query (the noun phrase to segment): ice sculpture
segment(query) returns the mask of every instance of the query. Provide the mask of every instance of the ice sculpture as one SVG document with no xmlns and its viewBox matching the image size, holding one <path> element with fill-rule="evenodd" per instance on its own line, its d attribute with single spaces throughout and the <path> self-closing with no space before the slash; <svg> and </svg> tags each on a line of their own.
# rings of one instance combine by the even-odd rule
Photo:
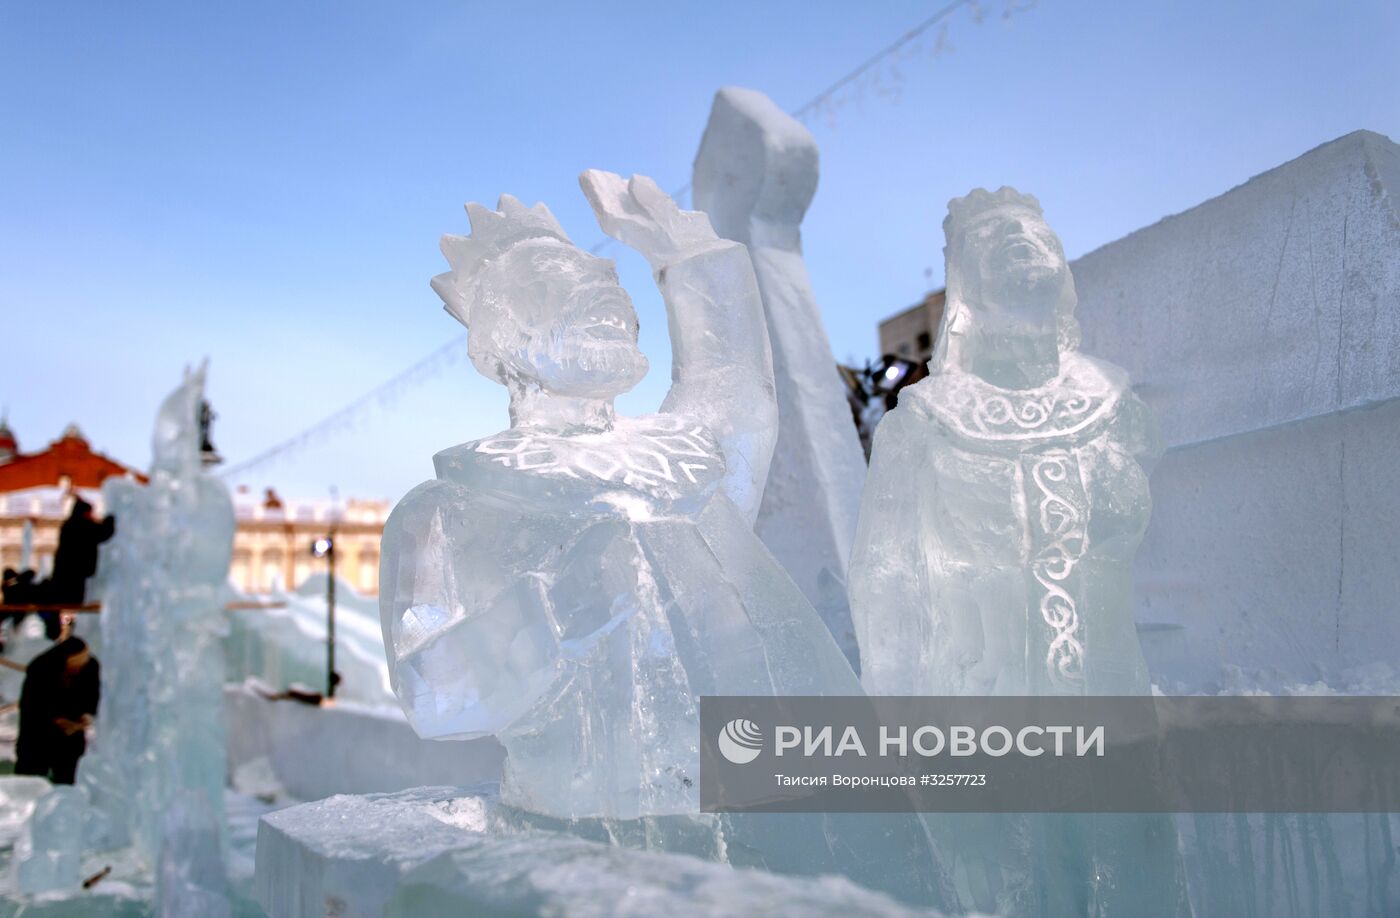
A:
<svg viewBox="0 0 1400 918">
<path fill-rule="evenodd" d="M 1037 199 L 1005 187 L 992 194 L 980 189 L 950 203 L 946 221 L 947 306 L 929 377 L 906 389 L 877 430 L 852 565 L 852 600 L 867 690 L 883 694 L 1143 694 L 1150 687 L 1131 609 L 1131 559 L 1151 513 L 1147 477 L 1140 463 L 1157 450 L 1151 418 L 1120 369 L 1079 353 L 1073 282 L 1059 240 L 1045 223 Z"/>
<path fill-rule="evenodd" d="M 503 196 L 497 212 L 470 203 L 471 237 L 445 236 L 441 246 L 453 270 L 432 281 L 450 314 L 471 328 L 469 353 L 478 370 L 508 387 L 512 428 L 502 433 L 445 450 L 434 457 L 438 477 L 410 491 L 388 519 L 383 542 L 381 615 L 394 689 L 420 735 L 445 738 L 497 733 L 508 751 L 501 798 L 522 811 L 563 819 L 593 817 L 624 820 L 698 812 L 698 697 L 702 694 L 841 694 L 859 691 L 850 668 L 811 607 L 752 532 L 777 427 L 771 364 L 758 289 L 744 246 L 717 238 L 704 214 L 681 211 L 651 180 L 589 170 L 580 181 L 604 230 L 647 256 L 666 302 L 673 348 L 673 385 L 658 415 L 617 417 L 612 399 L 642 379 L 648 364 L 637 346 L 637 317 L 611 263 L 575 248 L 548 210 Z"/>
<path fill-rule="evenodd" d="M 719 236 L 747 245 L 761 294 L 772 351 L 779 421 L 777 442 L 755 528 L 761 539 L 809 599 L 854 667 L 859 656 L 847 596 L 847 570 L 866 472 L 864 455 L 801 254 L 800 224 L 818 185 L 818 149 L 808 130 L 757 91 L 728 86 L 717 93 L 693 169 L 695 206 L 708 214 Z"/>
<path fill-rule="evenodd" d="M 717 238 L 704 214 L 681 211 L 650 179 L 589 171 L 580 180 L 603 229 L 648 257 L 667 307 L 672 344 L 673 384 L 658 415 L 617 417 L 612 399 L 642 378 L 648 364 L 637 347 L 637 318 L 610 262 L 576 249 L 543 204 L 528 208 L 506 195 L 496 211 L 468 204 L 473 234 L 442 240 L 452 271 L 433 279 L 449 313 L 470 327 L 469 353 L 478 369 L 509 389 L 511 429 L 446 450 L 435 456 L 437 478 L 410 491 L 388 519 L 382 544 L 380 613 L 392 683 L 411 723 L 422 737 L 465 738 L 495 733 L 508 751 L 501 787 L 502 822 L 520 831 L 555 830 L 618 845 L 678 852 L 789 873 L 835 873 L 922 905 L 949 902 L 939 861 L 922 823 L 910 816 L 819 815 L 701 816 L 698 795 L 698 698 L 705 694 L 857 694 L 860 683 L 814 609 L 752 531 L 775 438 L 776 415 L 769 348 L 757 283 L 744 246 Z"/>
<path fill-rule="evenodd" d="M 946 695 L 1131 695 L 1151 690 L 1132 612 L 1131 561 L 1151 513 L 1147 477 L 1140 463 L 1155 456 L 1156 442 L 1151 418 L 1120 369 L 1079 353 L 1073 280 L 1058 239 L 1045 222 L 1037 199 L 1005 187 L 994 193 L 979 189 L 951 202 L 945 222 L 947 305 L 929 377 L 906 389 L 877 429 L 851 569 L 853 615 L 860 641 L 864 683 L 871 693 Z M 1011 915 L 1189 915 L 1176 835 L 1170 816 L 1070 815 L 951 815 L 936 822 L 957 855 L 951 867 L 969 904 Z"/>
<path fill-rule="evenodd" d="M 205 376 L 203 366 L 163 401 L 153 435 L 153 466 L 147 486 L 127 479 L 108 479 L 103 488 L 104 502 L 117 519 L 116 537 L 103 548 L 99 573 L 104 684 L 95 746 L 80 764 L 79 779 L 103 819 L 94 845 L 117 846 L 129 841 L 148 868 L 159 873 L 158 895 L 165 904 L 220 901 L 222 890 L 206 888 L 223 876 L 224 817 L 223 798 L 227 766 L 223 719 L 223 607 L 235 523 L 230 497 L 222 484 L 201 470 L 199 416 Z M 206 895 L 194 895 L 186 886 L 197 881 Z"/>
</svg>

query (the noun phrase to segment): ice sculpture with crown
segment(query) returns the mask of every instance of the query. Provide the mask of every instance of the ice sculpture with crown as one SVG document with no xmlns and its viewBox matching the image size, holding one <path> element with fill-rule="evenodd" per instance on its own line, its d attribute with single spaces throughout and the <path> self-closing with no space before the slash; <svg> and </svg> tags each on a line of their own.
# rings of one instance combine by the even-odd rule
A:
<svg viewBox="0 0 1400 918">
<path fill-rule="evenodd" d="M 508 750 L 501 800 L 521 811 L 559 818 L 631 819 L 698 812 L 698 697 L 703 694 L 843 694 L 859 691 L 851 670 L 811 607 L 751 530 L 775 438 L 776 415 L 769 348 L 758 290 L 744 246 L 717 238 L 704 214 L 682 211 L 648 179 L 589 171 L 580 180 L 604 230 L 648 257 L 667 305 L 673 349 L 673 384 L 658 415 L 616 416 L 612 398 L 636 385 L 648 367 L 637 345 L 638 320 L 611 262 L 575 248 L 548 210 L 502 197 L 498 212 L 470 204 L 471 237 L 445 236 L 441 246 L 453 269 L 432 281 L 450 313 L 470 328 L 469 355 L 479 371 L 508 387 L 512 427 L 499 434 L 445 450 L 434 457 L 438 477 L 415 488 L 394 508 L 383 539 L 381 615 L 393 686 L 420 735 L 451 739 L 496 733 Z"/>
<path fill-rule="evenodd" d="M 473 233 L 441 242 L 452 270 L 432 281 L 450 313 L 470 328 L 469 355 L 479 371 L 507 386 L 512 427 L 502 433 L 447 449 L 435 456 L 437 476 L 407 494 L 388 519 L 382 544 L 381 617 L 393 687 L 419 735 L 447 739 L 496 734 L 508 751 L 500 793 L 504 825 L 560 829 L 630 847 L 659 849 L 796 873 L 838 873 L 915 902 L 946 903 L 938 863 L 922 823 L 905 815 L 819 814 L 707 816 L 699 815 L 699 698 L 703 695 L 858 695 L 857 679 L 818 614 L 752 531 L 776 436 L 777 417 L 770 350 L 758 287 L 745 246 L 717 238 L 705 214 L 681 211 L 650 179 L 589 171 L 580 180 L 603 229 L 648 258 L 666 305 L 672 348 L 673 384 L 657 415 L 618 417 L 612 399 L 641 380 L 648 366 L 637 345 L 638 319 L 611 262 L 577 249 L 543 204 L 528 208 L 506 195 L 496 211 L 468 204 Z"/>
<path fill-rule="evenodd" d="M 951 202 L 945 223 L 947 306 L 929 377 L 906 389 L 877 429 L 852 559 L 852 604 L 867 691 L 895 695 L 1143 695 L 1151 689 L 1133 617 L 1131 563 L 1151 511 L 1147 476 L 1141 464 L 1158 452 L 1152 420 L 1121 369 L 1079 353 L 1073 279 L 1058 238 L 1046 223 L 1037 199 L 1005 187 L 994 193 L 979 189 Z M 1190 914 L 1175 831 L 1170 816 L 949 814 L 936 822 L 970 906 L 1013 916 Z"/>
<path fill-rule="evenodd" d="M 1142 694 L 1150 686 L 1132 615 L 1131 562 L 1151 512 L 1144 461 L 1157 452 L 1153 423 L 1121 369 L 1079 353 L 1073 281 L 1058 238 L 1045 223 L 1038 200 L 1004 187 L 995 193 L 979 189 L 950 203 L 946 220 L 947 306 L 928 378 L 907 389 L 877 431 L 852 565 L 853 603 L 867 690 L 883 694 Z"/>
</svg>

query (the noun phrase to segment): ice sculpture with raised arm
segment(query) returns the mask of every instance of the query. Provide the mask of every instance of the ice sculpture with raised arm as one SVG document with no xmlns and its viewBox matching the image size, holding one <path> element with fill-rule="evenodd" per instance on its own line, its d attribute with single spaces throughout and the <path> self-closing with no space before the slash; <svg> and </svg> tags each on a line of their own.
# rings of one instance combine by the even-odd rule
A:
<svg viewBox="0 0 1400 918">
<path fill-rule="evenodd" d="M 648 258 L 667 305 L 673 353 L 673 384 L 658 415 L 617 416 L 612 400 L 642 379 L 648 364 L 637 346 L 638 320 L 611 262 L 575 247 L 547 209 L 503 197 L 496 211 L 470 203 L 471 237 L 445 236 L 441 246 L 453 270 L 432 281 L 451 315 L 470 328 L 469 354 L 477 369 L 509 390 L 511 427 L 502 433 L 445 450 L 434 457 L 438 477 L 413 489 L 392 512 L 383 539 L 381 615 L 393 686 L 415 728 L 422 736 L 444 738 L 497 734 L 508 750 L 501 799 L 519 810 L 550 817 L 624 820 L 698 812 L 698 698 L 703 694 L 846 694 L 860 691 L 848 664 L 805 598 L 752 532 L 777 428 L 768 339 L 753 269 L 743 245 L 717 238 L 704 214 L 681 211 L 650 179 L 590 171 L 580 180 L 603 229 Z"/>
<path fill-rule="evenodd" d="M 818 149 L 810 132 L 760 92 L 728 86 L 717 93 L 693 169 L 695 205 L 708 214 L 718 235 L 747 245 L 761 294 L 772 349 L 779 422 L 776 446 L 755 528 L 761 539 L 810 600 L 853 665 L 858 657 L 847 595 L 847 569 L 867 466 L 803 259 L 799 226 L 818 186 Z"/>
<path fill-rule="evenodd" d="M 160 407 L 153 436 L 153 466 L 146 486 L 127 479 L 108 479 L 103 486 L 104 503 L 116 520 L 116 535 L 102 550 L 98 585 L 103 608 L 101 626 L 103 688 L 95 747 L 80 764 L 79 783 L 88 791 L 104 831 L 89 842 L 113 847 L 129 840 L 148 868 L 158 871 L 162 914 L 219 914 L 228 908 L 223 888 L 227 757 L 223 720 L 223 609 L 235 524 L 232 504 L 225 485 L 202 470 L 200 418 L 206 368 L 190 373 Z"/>
</svg>

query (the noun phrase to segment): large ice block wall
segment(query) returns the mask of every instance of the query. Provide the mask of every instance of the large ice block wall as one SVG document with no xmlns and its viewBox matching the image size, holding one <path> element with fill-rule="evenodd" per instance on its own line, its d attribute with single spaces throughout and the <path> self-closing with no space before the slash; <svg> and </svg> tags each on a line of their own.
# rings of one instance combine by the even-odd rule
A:
<svg viewBox="0 0 1400 918">
<path fill-rule="evenodd" d="M 1220 196 L 1094 251 L 1074 262 L 1084 349 L 1126 368 L 1160 421 L 1167 451 L 1153 475 L 1154 515 L 1134 569 L 1137 614 L 1154 677 L 1168 689 L 1213 688 L 1226 676 L 1224 666 L 1243 668 L 1252 680 L 1311 681 L 1364 665 L 1391 663 L 1400 637 L 1400 526 L 1400 401 L 1400 147 L 1381 135 L 1359 130 L 1315 149 Z"/>
</svg>

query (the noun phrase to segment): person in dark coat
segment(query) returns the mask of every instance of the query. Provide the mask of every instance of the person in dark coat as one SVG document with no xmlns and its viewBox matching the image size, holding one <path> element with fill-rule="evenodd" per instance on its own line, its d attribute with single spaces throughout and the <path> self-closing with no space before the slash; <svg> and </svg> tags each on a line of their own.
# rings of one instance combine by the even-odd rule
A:
<svg viewBox="0 0 1400 918">
<path fill-rule="evenodd" d="M 56 784 L 74 784 L 77 765 L 86 748 L 85 730 L 92 724 L 97 711 L 100 694 L 100 665 L 81 638 L 68 637 L 33 659 L 28 666 L 19 701 L 19 727 L 15 773 L 48 777 Z"/>
<path fill-rule="evenodd" d="M 87 579 L 96 572 L 98 563 L 98 546 L 112 537 L 115 529 L 115 520 L 109 515 L 99 522 L 94 518 L 92 505 L 78 497 L 68 518 L 61 527 L 51 575 L 44 585 L 44 601 L 62 604 L 82 604 L 85 599 Z M 52 640 L 57 638 L 61 632 L 60 616 L 52 612 L 41 613 L 45 623 L 47 636 Z"/>
<path fill-rule="evenodd" d="M 5 568 L 3 574 L 3 581 L 0 585 L 0 594 L 5 604 L 23 605 L 33 602 L 35 572 L 27 569 L 20 571 L 10 568 Z"/>
<path fill-rule="evenodd" d="M 26 605 L 38 602 L 40 597 L 38 587 L 35 583 L 35 572 L 31 570 L 18 571 L 12 568 L 5 568 L 3 574 L 3 583 L 0 583 L 0 599 L 6 605 Z M 0 624 L 6 621 L 13 621 L 16 629 L 22 621 L 26 613 L 14 612 L 0 615 Z M 0 638 L 0 652 L 4 652 L 5 642 Z"/>
<path fill-rule="evenodd" d="M 85 596 L 86 580 L 96 572 L 98 563 L 98 546 L 112 537 L 115 529 L 115 520 L 109 515 L 99 522 L 94 518 L 92 505 L 78 497 L 68 518 L 62 525 L 49 582 L 49 601 L 60 603 L 82 603 Z"/>
</svg>

